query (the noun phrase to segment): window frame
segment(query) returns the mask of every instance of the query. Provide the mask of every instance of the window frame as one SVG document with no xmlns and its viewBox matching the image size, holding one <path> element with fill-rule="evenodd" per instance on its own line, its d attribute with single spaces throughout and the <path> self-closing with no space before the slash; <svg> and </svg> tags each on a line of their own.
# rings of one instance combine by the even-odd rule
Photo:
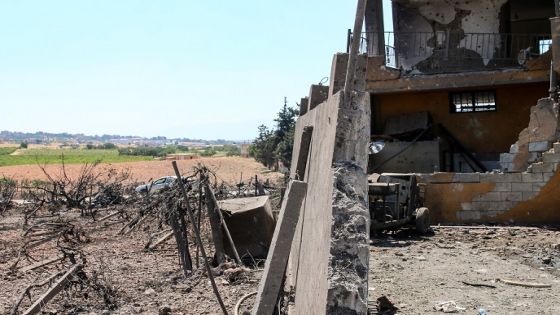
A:
<svg viewBox="0 0 560 315">
<path fill-rule="evenodd" d="M 498 104 L 495 90 L 472 90 L 470 91 L 463 91 L 449 92 L 449 105 L 450 113 L 455 114 L 467 114 L 480 113 L 497 112 Z M 472 109 L 471 111 L 463 111 L 465 110 L 458 111 L 455 102 L 455 96 L 459 95 L 462 97 L 465 95 L 470 95 L 470 101 L 471 103 L 469 107 L 465 105 L 460 105 L 462 110 L 467 108 Z M 494 105 L 492 106 L 477 106 L 477 98 L 484 94 L 489 94 L 493 97 Z M 476 111 L 480 108 L 481 110 Z"/>
</svg>

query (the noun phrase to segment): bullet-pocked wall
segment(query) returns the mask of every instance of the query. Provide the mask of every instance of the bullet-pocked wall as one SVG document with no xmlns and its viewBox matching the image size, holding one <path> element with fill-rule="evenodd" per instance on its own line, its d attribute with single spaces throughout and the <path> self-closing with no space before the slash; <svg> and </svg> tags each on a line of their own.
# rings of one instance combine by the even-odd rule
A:
<svg viewBox="0 0 560 315">
<path fill-rule="evenodd" d="M 530 108 L 535 105 L 537 100 L 548 95 L 548 83 L 532 83 L 528 84 L 494 87 L 485 87 L 481 88 L 438 91 L 393 93 L 387 94 L 373 95 L 372 102 L 372 107 L 374 134 L 383 134 L 383 129 L 387 118 L 417 112 L 429 112 L 435 124 L 441 124 L 452 133 L 467 150 L 480 154 L 495 154 L 508 152 L 510 147 L 517 139 L 520 131 L 527 127 L 530 115 Z M 463 113 L 452 113 L 450 106 L 450 93 L 465 91 L 495 91 L 496 111 Z"/>
<path fill-rule="evenodd" d="M 535 42 L 533 35 L 550 34 L 549 18 L 555 16 L 553 0 L 538 0 L 534 1 L 518 0 L 461 0 L 457 1 L 431 0 L 395 0 L 393 14 L 395 36 L 393 46 L 397 53 L 398 65 L 405 70 L 416 70 L 424 73 L 441 72 L 441 67 L 458 70 L 473 68 L 483 69 L 504 67 L 504 62 L 511 62 L 521 49 L 531 48 L 531 53 L 543 54 L 539 41 Z M 458 65 L 457 60 L 462 61 Z"/>
</svg>

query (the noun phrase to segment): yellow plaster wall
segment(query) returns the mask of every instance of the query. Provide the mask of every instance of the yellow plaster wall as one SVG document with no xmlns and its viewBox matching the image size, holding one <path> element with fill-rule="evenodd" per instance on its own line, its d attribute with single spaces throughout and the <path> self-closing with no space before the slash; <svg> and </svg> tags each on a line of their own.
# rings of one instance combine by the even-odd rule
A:
<svg viewBox="0 0 560 315">
<path fill-rule="evenodd" d="M 548 84 L 544 83 L 529 84 L 495 87 L 496 92 L 497 112 L 461 113 L 451 113 L 449 105 L 449 91 L 415 92 L 408 92 L 389 94 L 375 95 L 373 101 L 373 125 L 376 133 L 381 133 L 385 121 L 388 117 L 417 112 L 429 111 L 435 123 L 441 123 L 469 150 L 479 153 L 497 153 L 508 152 L 511 144 L 515 143 L 521 130 L 528 125 L 530 114 L 530 107 L 536 105 L 537 100 L 548 95 Z M 493 89 L 491 86 L 483 89 Z"/>
</svg>

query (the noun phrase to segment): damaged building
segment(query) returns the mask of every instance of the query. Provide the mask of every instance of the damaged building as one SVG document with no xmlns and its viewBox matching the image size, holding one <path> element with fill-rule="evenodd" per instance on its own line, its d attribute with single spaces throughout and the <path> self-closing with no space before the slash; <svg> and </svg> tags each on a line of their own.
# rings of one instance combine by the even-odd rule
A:
<svg viewBox="0 0 560 315">
<path fill-rule="evenodd" d="M 329 86 L 312 85 L 308 96 L 302 99 L 294 139 L 291 179 L 305 181 L 308 188 L 300 209 L 290 252 L 284 291 L 291 294 L 290 314 L 367 314 L 369 228 L 378 223 L 375 204 L 372 211 L 372 190 L 397 195 L 391 210 L 383 198 L 380 209 L 391 212 L 391 218 L 381 223 L 419 223 L 419 213 L 429 213 L 434 224 L 496 223 L 501 224 L 560 223 L 560 173 L 558 169 L 560 158 L 557 75 L 560 71 L 560 16 L 558 2 L 550 0 L 476 0 L 464 1 L 434 0 L 359 0 L 354 31 L 348 33 L 348 51 L 333 56 Z M 409 178 L 408 182 L 382 182 L 388 178 Z M 416 230 L 425 230 L 427 224 L 421 224 Z"/>
<path fill-rule="evenodd" d="M 381 1 L 368 1 L 361 49 L 367 56 L 366 90 L 371 96 L 372 153 L 369 162 L 369 173 L 416 173 L 425 186 L 425 201 L 431 212 L 433 221 L 441 223 L 494 222 L 540 223 L 560 222 L 560 200 L 555 192 L 560 179 L 557 170 L 560 145 L 553 145 L 558 139 L 558 121 L 556 79 L 560 64 L 560 58 L 552 58 L 559 52 L 555 1 L 492 0 L 458 1 L 398 0 L 384 6 Z"/>
</svg>

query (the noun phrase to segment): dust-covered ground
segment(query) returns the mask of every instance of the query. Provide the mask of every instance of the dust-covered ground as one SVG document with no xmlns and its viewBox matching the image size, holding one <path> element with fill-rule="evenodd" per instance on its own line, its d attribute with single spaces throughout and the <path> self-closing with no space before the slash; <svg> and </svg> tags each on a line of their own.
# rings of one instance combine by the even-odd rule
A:
<svg viewBox="0 0 560 315">
<path fill-rule="evenodd" d="M 74 283 L 59 294 L 49 303 L 42 307 L 43 314 L 220 314 L 221 311 L 203 267 L 203 259 L 199 258 L 199 268 L 195 267 L 194 275 L 186 278 L 180 267 L 175 241 L 172 237 L 162 246 L 150 252 L 144 250 L 150 234 L 146 231 L 138 230 L 125 235 L 117 235 L 121 225 L 117 217 L 95 223 L 91 218 L 79 216 L 79 211 L 69 211 L 59 215 L 66 221 L 81 229 L 85 236 L 78 250 L 86 260 L 83 270 L 90 284 L 100 284 L 103 290 L 97 291 L 87 287 L 87 283 L 79 279 L 73 279 Z M 10 314 L 13 305 L 27 286 L 44 281 L 51 275 L 68 269 L 71 265 L 68 259 L 32 271 L 22 272 L 23 267 L 30 266 L 33 262 L 20 256 L 19 263 L 13 266 L 18 259 L 18 252 L 26 238 L 21 225 L 22 217 L 14 209 L 0 219 L 0 314 Z M 255 267 L 233 276 L 226 276 L 221 268 L 215 270 L 216 280 L 220 293 L 229 312 L 233 310 L 235 304 L 244 295 L 256 290 L 261 274 L 261 267 Z M 56 239 L 28 251 L 34 260 L 41 261 L 60 255 Z M 31 290 L 31 299 L 25 298 L 19 309 L 21 313 L 49 287 L 48 286 Z M 213 250 L 207 240 L 211 238 L 208 225 L 203 223 L 203 236 L 206 241 L 206 251 L 213 254 Z M 38 217 L 33 223 L 52 222 L 52 217 Z M 191 253 L 194 260 L 196 251 L 191 242 Z M 103 293 L 108 293 L 108 302 L 104 298 Z M 108 213 L 102 212 L 99 217 Z M 76 259 L 81 262 L 80 255 Z"/>
<path fill-rule="evenodd" d="M 457 312 L 467 314 L 560 314 L 560 300 L 557 292 L 560 287 L 560 231 L 554 228 L 483 228 L 434 227 L 434 235 L 422 237 L 405 230 L 395 234 L 387 234 L 373 238 L 370 250 L 369 300 L 373 310 L 378 298 L 384 296 L 399 309 L 384 314 L 443 314 L 443 310 L 435 310 L 440 303 L 453 302 L 458 306 Z M 543 288 L 533 287 L 534 285 L 551 286 Z M 446 304 L 453 309 L 453 303 Z"/>
</svg>

